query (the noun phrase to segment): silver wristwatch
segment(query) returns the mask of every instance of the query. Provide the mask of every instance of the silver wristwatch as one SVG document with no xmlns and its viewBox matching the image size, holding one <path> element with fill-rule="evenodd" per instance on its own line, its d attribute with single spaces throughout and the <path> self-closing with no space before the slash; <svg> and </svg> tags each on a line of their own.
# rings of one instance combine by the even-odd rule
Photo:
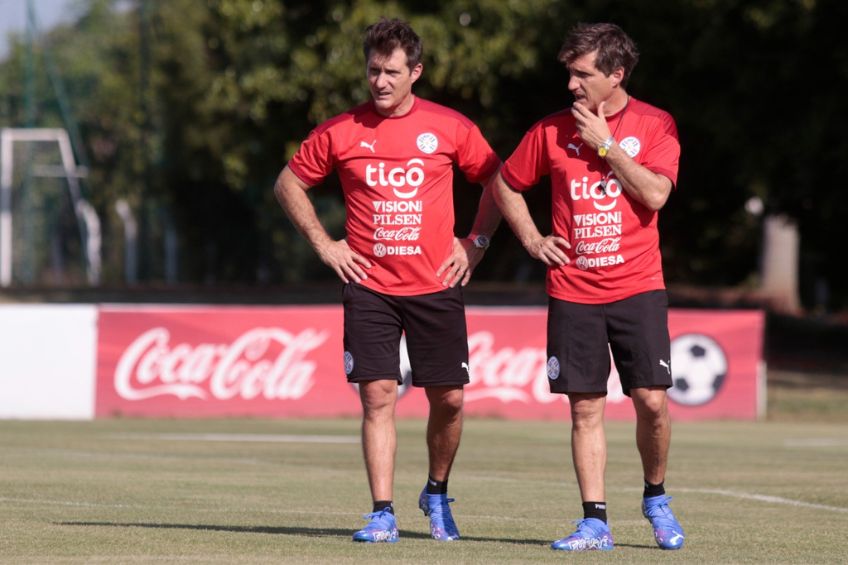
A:
<svg viewBox="0 0 848 565">
<path fill-rule="evenodd" d="M 473 243 L 476 248 L 485 250 L 489 247 L 490 243 L 490 239 L 488 236 L 481 234 L 473 234 L 468 237 Z"/>
</svg>

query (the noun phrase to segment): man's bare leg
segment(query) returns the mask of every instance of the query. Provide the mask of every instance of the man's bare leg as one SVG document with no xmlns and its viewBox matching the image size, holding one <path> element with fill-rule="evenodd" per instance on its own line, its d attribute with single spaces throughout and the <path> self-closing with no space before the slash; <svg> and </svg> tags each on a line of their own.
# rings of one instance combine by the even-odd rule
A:
<svg viewBox="0 0 848 565">
<path fill-rule="evenodd" d="M 604 425 L 604 413 L 606 397 L 603 393 L 581 394 L 569 394 L 572 420 L 572 456 L 582 501 L 606 501 L 604 479 L 607 454 Z"/>
<path fill-rule="evenodd" d="M 395 422 L 395 410 L 398 386 L 397 381 L 388 379 L 360 383 L 360 396 L 363 408 L 362 431 L 362 447 L 370 489 L 373 501 L 393 501 L 393 477 L 397 440 Z"/>
<path fill-rule="evenodd" d="M 642 461 L 644 478 L 647 482 L 657 485 L 664 481 L 666 472 L 671 435 L 671 429 L 667 403 L 667 395 L 665 387 L 654 387 L 652 388 L 635 388 L 630 391 L 637 416 L 636 437 L 637 445 Z"/>
<path fill-rule="evenodd" d="M 429 459 L 429 476 L 438 481 L 447 481 L 460 443 L 463 420 L 462 408 L 463 404 L 463 389 L 460 385 L 453 387 L 427 387 L 426 392 L 430 404 L 430 408 L 427 431 L 427 440 Z"/>
</svg>

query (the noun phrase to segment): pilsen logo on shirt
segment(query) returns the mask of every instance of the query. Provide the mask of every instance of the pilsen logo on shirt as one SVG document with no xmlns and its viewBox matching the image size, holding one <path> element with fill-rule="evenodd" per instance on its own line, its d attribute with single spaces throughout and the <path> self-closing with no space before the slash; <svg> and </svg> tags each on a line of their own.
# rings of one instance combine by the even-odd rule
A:
<svg viewBox="0 0 848 565">
<path fill-rule="evenodd" d="M 574 265 L 581 270 L 612 267 L 624 263 L 624 258 L 620 251 L 623 232 L 623 218 L 621 210 L 615 210 L 619 197 L 624 192 L 620 182 L 611 171 L 598 181 L 591 184 L 587 176 L 572 180 L 570 184 L 570 192 L 573 200 L 589 200 L 595 209 L 593 213 L 576 214 L 573 216 L 572 239 L 577 257 Z"/>
<path fill-rule="evenodd" d="M 423 213 L 423 201 L 417 199 L 419 189 L 425 181 L 424 162 L 421 158 L 410 158 L 404 165 L 393 167 L 382 161 L 367 163 L 365 167 L 365 183 L 372 188 L 390 188 L 398 201 L 373 200 L 374 211 L 372 218 L 374 228 L 373 237 L 373 253 L 375 257 L 422 255 L 422 247 L 414 243 L 420 238 Z M 417 137 L 416 144 L 419 150 L 428 154 L 435 152 L 438 147 L 438 140 L 433 133 L 422 133 Z"/>
<path fill-rule="evenodd" d="M 373 251 L 375 257 L 381 257 L 399 255 L 421 255 L 422 251 L 421 247 L 415 243 L 420 239 L 423 216 L 423 202 L 419 200 L 411 201 L 406 200 L 394 201 L 386 201 L 376 200 L 371 202 L 374 208 L 372 219 L 374 228 L 373 237 L 374 242 Z"/>
</svg>

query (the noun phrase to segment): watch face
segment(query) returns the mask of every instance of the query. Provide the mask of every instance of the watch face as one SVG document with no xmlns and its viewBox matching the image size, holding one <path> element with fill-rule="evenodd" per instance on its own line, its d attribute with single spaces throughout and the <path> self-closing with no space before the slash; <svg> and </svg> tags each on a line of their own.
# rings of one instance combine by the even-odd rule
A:
<svg viewBox="0 0 848 565">
<path fill-rule="evenodd" d="M 484 235 L 480 235 L 474 238 L 474 243 L 475 247 L 482 249 L 488 248 L 490 241 L 488 237 Z"/>
</svg>

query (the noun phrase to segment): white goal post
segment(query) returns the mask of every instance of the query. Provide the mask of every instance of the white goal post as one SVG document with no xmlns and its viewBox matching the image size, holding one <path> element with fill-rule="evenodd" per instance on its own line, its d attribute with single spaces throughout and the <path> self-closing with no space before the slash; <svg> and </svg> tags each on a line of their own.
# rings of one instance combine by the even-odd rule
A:
<svg viewBox="0 0 848 565">
<path fill-rule="evenodd" d="M 1 128 L 0 133 L 0 286 L 7 287 L 11 285 L 13 260 L 12 227 L 13 144 L 17 142 L 26 143 L 58 143 L 62 163 L 55 173 L 47 173 L 42 176 L 63 176 L 67 181 L 70 195 L 81 234 L 86 261 L 86 272 L 89 285 L 99 285 L 101 269 L 101 236 L 99 219 L 93 207 L 82 196 L 78 179 L 84 175 L 84 171 L 76 165 L 67 130 L 59 128 Z"/>
</svg>

